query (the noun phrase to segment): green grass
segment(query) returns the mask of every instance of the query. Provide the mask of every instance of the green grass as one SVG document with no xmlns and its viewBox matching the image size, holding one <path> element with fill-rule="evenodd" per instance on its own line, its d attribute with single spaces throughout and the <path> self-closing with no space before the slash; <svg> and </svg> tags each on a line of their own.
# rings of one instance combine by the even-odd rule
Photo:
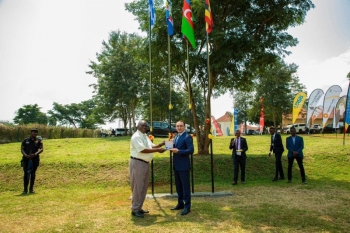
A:
<svg viewBox="0 0 350 233">
<path fill-rule="evenodd" d="M 222 197 L 193 197 L 192 212 L 186 216 L 182 216 L 169 209 L 177 203 L 173 198 L 146 199 L 144 207 L 152 212 L 143 219 L 135 219 L 130 216 L 130 194 L 128 167 L 130 137 L 44 140 L 44 150 L 38 170 L 34 195 L 21 195 L 22 187 L 22 171 L 20 165 L 20 143 L 1 144 L 0 173 L 0 232 L 167 232 L 347 232 L 350 227 L 350 151 L 350 139 L 347 135 L 344 147 L 341 135 L 323 135 L 304 136 L 305 146 L 305 157 L 304 162 L 308 183 L 302 186 L 299 171 L 296 164 L 293 169 L 293 183 L 289 184 L 284 181 L 270 182 L 274 175 L 274 159 L 267 157 L 270 137 L 266 136 L 248 136 L 247 183 L 243 185 L 232 186 L 233 167 L 228 146 L 230 137 L 216 137 L 213 142 L 214 160 L 215 191 L 231 191 L 235 195 Z M 210 156 L 194 155 L 194 176 L 195 192 L 211 192 Z M 169 165 L 169 153 L 154 155 L 155 193 L 169 193 L 170 188 Z M 283 161 L 284 172 L 287 173 L 287 160 L 284 152 Z M 155 143 L 159 143 L 162 139 L 157 137 Z M 284 143 L 286 136 L 282 135 Z"/>
</svg>

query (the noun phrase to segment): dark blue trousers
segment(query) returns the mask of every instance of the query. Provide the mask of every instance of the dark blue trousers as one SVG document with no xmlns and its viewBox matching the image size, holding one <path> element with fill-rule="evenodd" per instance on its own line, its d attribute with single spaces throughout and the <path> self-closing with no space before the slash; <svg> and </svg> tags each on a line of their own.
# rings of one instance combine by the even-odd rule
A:
<svg viewBox="0 0 350 233">
<path fill-rule="evenodd" d="M 239 173 L 239 167 L 241 170 L 241 181 L 244 182 L 245 180 L 245 174 L 246 158 L 241 156 L 236 155 L 234 159 L 233 160 L 234 170 L 234 174 L 233 181 L 236 182 L 237 182 Z"/>
<path fill-rule="evenodd" d="M 183 206 L 190 209 L 191 207 L 191 201 L 190 182 L 190 174 L 189 170 L 182 171 L 174 170 L 175 180 L 176 189 L 178 196 L 178 204 L 179 206 Z"/>
</svg>

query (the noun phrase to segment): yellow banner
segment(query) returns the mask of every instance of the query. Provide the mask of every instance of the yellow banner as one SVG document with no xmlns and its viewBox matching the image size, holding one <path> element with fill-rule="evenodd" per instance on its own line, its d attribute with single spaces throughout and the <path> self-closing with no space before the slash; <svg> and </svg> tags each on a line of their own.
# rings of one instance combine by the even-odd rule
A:
<svg viewBox="0 0 350 233">
<path fill-rule="evenodd" d="M 292 123 L 294 124 L 303 106 L 306 99 L 306 93 L 302 92 L 299 92 L 295 97 L 293 103 L 293 116 Z"/>
<path fill-rule="evenodd" d="M 230 130 L 229 131 L 230 135 L 235 135 L 234 128 L 234 111 L 233 109 L 232 120 L 230 126 Z"/>
</svg>

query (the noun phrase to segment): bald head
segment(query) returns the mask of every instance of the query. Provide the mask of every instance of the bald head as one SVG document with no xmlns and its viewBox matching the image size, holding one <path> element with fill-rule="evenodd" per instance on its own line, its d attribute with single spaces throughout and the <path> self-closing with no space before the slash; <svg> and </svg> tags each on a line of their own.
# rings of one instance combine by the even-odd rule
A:
<svg viewBox="0 0 350 233">
<path fill-rule="evenodd" d="M 236 137 L 240 137 L 241 134 L 240 130 L 236 130 L 235 135 Z"/>
</svg>

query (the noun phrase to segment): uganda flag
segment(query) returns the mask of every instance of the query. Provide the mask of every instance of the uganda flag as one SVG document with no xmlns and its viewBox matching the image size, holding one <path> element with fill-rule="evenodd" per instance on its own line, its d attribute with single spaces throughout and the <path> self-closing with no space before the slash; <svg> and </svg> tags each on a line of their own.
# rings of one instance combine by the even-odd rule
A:
<svg viewBox="0 0 350 233">
<path fill-rule="evenodd" d="M 212 13 L 210 5 L 210 1 L 209 0 L 205 0 L 205 14 L 206 30 L 207 34 L 210 34 L 212 30 L 213 24 L 213 20 Z"/>
</svg>

